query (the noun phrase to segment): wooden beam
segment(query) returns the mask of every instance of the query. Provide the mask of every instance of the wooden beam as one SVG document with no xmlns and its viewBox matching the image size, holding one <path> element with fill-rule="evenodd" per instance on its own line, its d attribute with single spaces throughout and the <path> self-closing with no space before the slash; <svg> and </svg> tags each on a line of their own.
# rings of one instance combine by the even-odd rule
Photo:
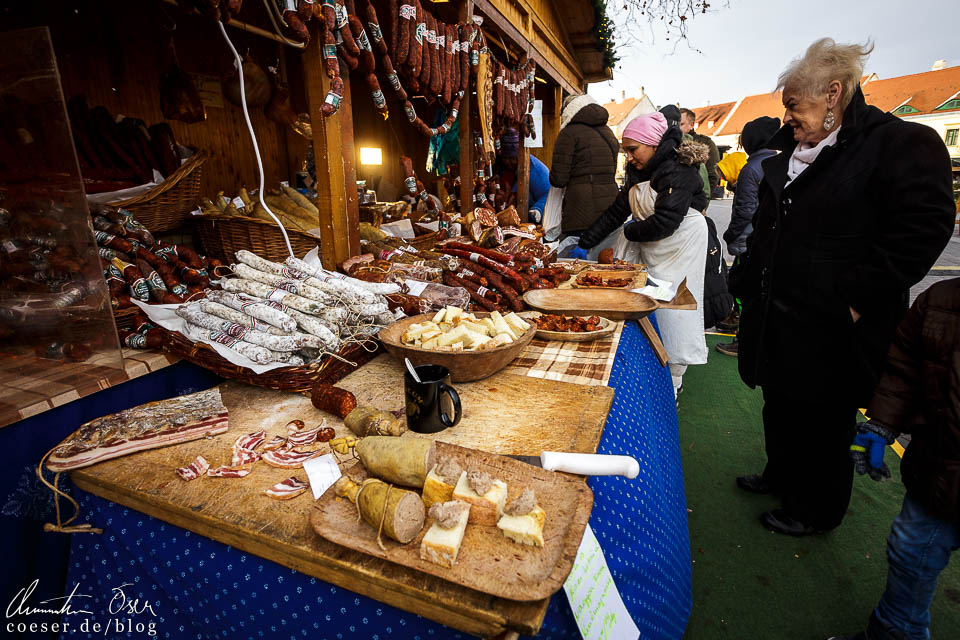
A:
<svg viewBox="0 0 960 640">
<path fill-rule="evenodd" d="M 519 142 L 520 146 L 518 157 L 517 170 L 517 191 L 516 206 L 521 222 L 527 222 L 529 218 L 530 172 L 530 149 L 524 146 L 524 137 L 520 136 Z"/>
<path fill-rule="evenodd" d="M 459 120 L 460 163 L 459 169 L 461 182 L 460 196 L 461 202 L 461 213 L 465 215 L 474 209 L 475 204 L 473 200 L 473 180 L 475 172 L 474 161 L 474 141 L 471 112 L 472 113 L 473 89 L 469 82 L 468 87 L 461 101 Z M 473 0 L 464 0 L 460 7 L 458 19 L 461 23 L 469 23 L 472 19 L 474 7 Z"/>
<path fill-rule="evenodd" d="M 525 50 L 529 48 L 530 58 L 534 60 L 539 68 L 568 92 L 578 94 L 582 92 L 582 76 L 577 69 L 567 68 L 568 74 L 561 73 L 555 64 L 550 61 L 538 50 L 543 43 L 532 42 L 533 47 L 528 47 L 529 37 L 523 33 L 514 25 L 488 0 L 473 0 L 474 8 L 482 13 L 508 37 Z"/>
<path fill-rule="evenodd" d="M 321 260 L 325 268 L 334 269 L 338 263 L 359 252 L 358 214 L 355 187 L 352 189 L 354 210 L 353 217 L 349 212 L 349 199 L 347 185 L 348 176 L 353 174 L 352 165 L 346 167 L 345 158 L 353 156 L 353 140 L 351 107 L 349 101 L 349 78 L 346 74 L 347 66 L 341 62 L 340 69 L 344 74 L 345 96 L 336 115 L 327 118 L 322 114 L 321 109 L 330 87 L 330 80 L 324 72 L 321 37 L 318 29 L 314 26 L 310 43 L 304 52 L 304 70 L 306 93 L 313 134 L 313 140 L 320 227 L 321 232 L 320 249 Z"/>
<path fill-rule="evenodd" d="M 542 142 L 542 147 L 533 151 L 534 155 L 540 159 L 549 169 L 552 165 L 552 160 L 556 139 L 559 134 L 562 102 L 562 89 L 558 86 L 549 86 L 545 88 L 543 99 L 541 131 L 537 131 L 537 135 Z"/>
</svg>

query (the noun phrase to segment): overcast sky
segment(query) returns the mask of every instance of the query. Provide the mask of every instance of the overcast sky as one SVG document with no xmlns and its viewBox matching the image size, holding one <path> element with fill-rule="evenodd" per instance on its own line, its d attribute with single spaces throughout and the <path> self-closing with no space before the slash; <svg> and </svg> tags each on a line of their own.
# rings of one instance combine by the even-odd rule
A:
<svg viewBox="0 0 960 640">
<path fill-rule="evenodd" d="M 864 3 L 851 0 L 811 0 L 788 2 L 781 0 L 729 0 L 729 8 L 722 8 L 723 0 L 713 0 L 715 8 L 688 21 L 688 42 L 667 41 L 659 25 L 652 31 L 645 23 L 633 29 L 644 41 L 619 51 L 620 59 L 612 81 L 589 85 L 589 92 L 602 102 L 621 98 L 621 92 L 638 97 L 642 85 L 656 106 L 674 102 L 689 108 L 737 100 L 741 97 L 772 90 L 783 67 L 817 38 L 829 36 L 840 42 L 862 42 L 871 37 L 877 46 L 867 62 L 866 70 L 884 78 L 929 71 L 935 60 L 944 59 L 949 67 L 960 64 L 960 0 L 872 0 Z M 617 5 L 619 0 L 608 0 L 609 6 Z"/>
</svg>

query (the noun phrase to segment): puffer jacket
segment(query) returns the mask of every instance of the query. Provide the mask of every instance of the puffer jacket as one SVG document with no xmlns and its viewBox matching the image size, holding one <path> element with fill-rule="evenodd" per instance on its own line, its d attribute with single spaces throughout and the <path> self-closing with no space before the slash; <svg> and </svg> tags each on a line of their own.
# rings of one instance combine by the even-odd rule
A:
<svg viewBox="0 0 960 640">
<path fill-rule="evenodd" d="M 652 158 L 641 171 L 628 167 L 626 184 L 614 202 L 592 226 L 581 235 L 579 243 L 580 248 L 589 249 L 595 246 L 624 223 L 631 214 L 629 191 L 636 184 L 649 180 L 653 189 L 657 194 L 654 213 L 645 220 L 632 222 L 624 228 L 626 239 L 637 242 L 645 242 L 663 239 L 673 234 L 680 225 L 690 208 L 701 211 L 706 208 L 707 202 L 698 166 L 708 158 L 707 147 L 692 140 L 683 140 L 683 135 L 679 127 L 673 126 L 666 131 Z"/>
<path fill-rule="evenodd" d="M 560 131 L 555 144 L 549 177 L 551 186 L 566 189 L 562 206 L 562 234 L 575 234 L 590 227 L 619 194 L 615 178 L 620 143 L 607 125 L 609 115 L 606 109 L 597 104 L 588 104 L 579 110 L 567 125 Z"/>
<path fill-rule="evenodd" d="M 931 512 L 942 518 L 960 522 L 960 277 L 935 284 L 919 296 L 899 326 L 889 349 L 886 367 L 868 409 L 868 416 L 898 433 L 909 433 L 913 436 L 906 450 L 901 467 L 902 479 L 909 493 Z"/>
</svg>

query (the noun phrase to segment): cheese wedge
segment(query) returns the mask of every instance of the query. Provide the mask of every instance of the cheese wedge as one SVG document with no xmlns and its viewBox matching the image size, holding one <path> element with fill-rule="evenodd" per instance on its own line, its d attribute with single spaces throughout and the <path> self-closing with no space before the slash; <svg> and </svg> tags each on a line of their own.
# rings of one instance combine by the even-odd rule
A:
<svg viewBox="0 0 960 640">
<path fill-rule="evenodd" d="M 468 503 L 465 509 L 461 512 L 454 527 L 447 529 L 434 522 L 423 538 L 420 547 L 420 555 L 421 559 L 446 567 L 451 567 L 455 564 L 468 521 L 471 508 Z"/>
<path fill-rule="evenodd" d="M 518 543 L 532 546 L 543 547 L 543 528 L 545 521 L 546 513 L 540 506 L 536 506 L 530 513 L 520 516 L 503 515 L 497 523 L 497 527 L 502 530 L 506 537 Z"/>
<path fill-rule="evenodd" d="M 495 478 L 490 489 L 482 496 L 478 495 L 470 486 L 467 477 L 467 471 L 462 471 L 452 495 L 452 500 L 457 500 L 471 504 L 469 523 L 487 526 L 495 526 L 503 511 L 507 495 L 507 484 Z"/>
</svg>

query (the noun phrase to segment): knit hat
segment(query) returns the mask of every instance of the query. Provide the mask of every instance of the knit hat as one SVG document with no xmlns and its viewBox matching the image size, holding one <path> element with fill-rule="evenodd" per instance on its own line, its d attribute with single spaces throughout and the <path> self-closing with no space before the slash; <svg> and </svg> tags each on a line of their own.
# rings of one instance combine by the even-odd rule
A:
<svg viewBox="0 0 960 640">
<path fill-rule="evenodd" d="M 748 155 L 751 155 L 757 151 L 766 147 L 767 144 L 780 128 L 781 124 L 779 119 L 772 117 L 762 116 L 745 124 L 741 132 L 740 141 L 741 145 Z"/>
<path fill-rule="evenodd" d="M 740 172 L 747 163 L 747 155 L 742 152 L 732 152 L 724 155 L 717 165 L 717 169 L 721 172 L 723 178 L 730 183 L 736 183 Z"/>
<path fill-rule="evenodd" d="M 654 112 L 641 115 L 635 118 L 628 123 L 622 135 L 622 139 L 630 139 L 649 146 L 657 147 L 668 128 L 667 120 L 661 112 Z"/>
<path fill-rule="evenodd" d="M 517 129 L 513 128 L 507 128 L 500 139 L 500 153 L 503 158 L 516 158 L 519 154 L 519 135 Z"/>
<path fill-rule="evenodd" d="M 667 121 L 669 126 L 679 126 L 681 118 L 681 110 L 675 105 L 670 104 L 661 108 L 659 112 L 663 114 Z"/>
</svg>

